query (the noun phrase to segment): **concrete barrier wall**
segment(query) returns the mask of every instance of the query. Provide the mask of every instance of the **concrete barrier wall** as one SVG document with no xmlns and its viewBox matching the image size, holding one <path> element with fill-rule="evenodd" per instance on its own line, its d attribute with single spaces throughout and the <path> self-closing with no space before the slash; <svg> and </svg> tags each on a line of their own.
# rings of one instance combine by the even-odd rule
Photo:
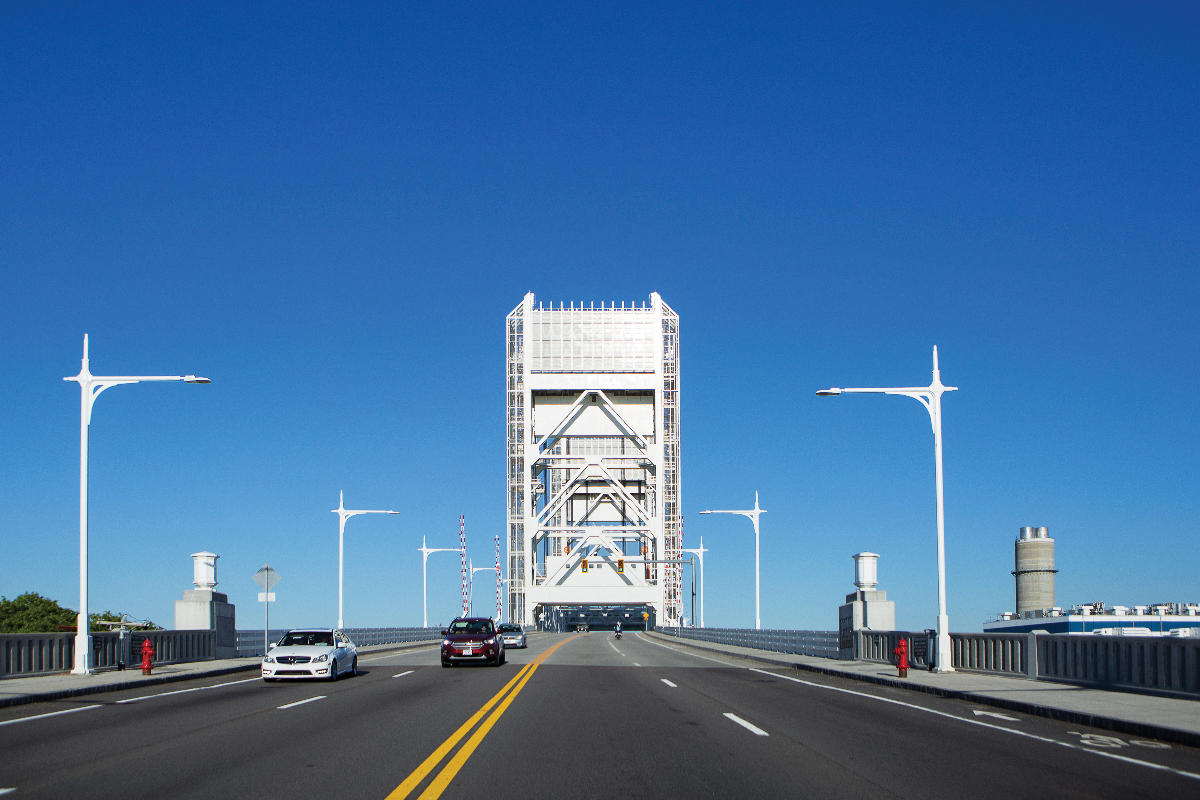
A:
<svg viewBox="0 0 1200 800">
<path fill-rule="evenodd" d="M 1050 680 L 1126 688 L 1142 688 L 1166 692 L 1200 695 L 1200 639 L 1164 637 L 1121 637 L 1038 635 L 1036 641 L 1039 677 Z"/>
</svg>

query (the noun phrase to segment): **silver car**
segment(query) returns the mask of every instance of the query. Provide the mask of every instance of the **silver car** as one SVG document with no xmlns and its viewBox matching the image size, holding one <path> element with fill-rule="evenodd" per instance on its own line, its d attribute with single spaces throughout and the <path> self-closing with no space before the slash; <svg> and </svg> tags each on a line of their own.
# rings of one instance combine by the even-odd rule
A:
<svg viewBox="0 0 1200 800">
<path fill-rule="evenodd" d="M 279 679 L 312 678 L 335 680 L 342 674 L 357 675 L 357 658 L 356 647 L 341 630 L 325 629 L 300 629 L 289 631 L 276 643 L 271 645 L 260 666 L 264 682 Z"/>
<path fill-rule="evenodd" d="M 527 648 L 526 636 L 521 626 L 514 624 L 502 624 L 497 628 L 500 634 L 506 647 Z"/>
</svg>

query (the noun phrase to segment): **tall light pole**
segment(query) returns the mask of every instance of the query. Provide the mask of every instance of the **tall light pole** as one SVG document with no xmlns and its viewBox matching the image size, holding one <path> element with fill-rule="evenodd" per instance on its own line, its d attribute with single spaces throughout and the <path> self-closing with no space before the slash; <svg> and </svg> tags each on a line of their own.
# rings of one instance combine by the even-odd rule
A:
<svg viewBox="0 0 1200 800">
<path fill-rule="evenodd" d="M 703 554 L 708 551 L 703 545 L 702 535 L 699 541 L 699 547 L 692 549 L 684 548 L 682 552 L 693 554 L 698 558 L 700 577 L 700 628 L 705 627 L 704 620 L 704 559 Z"/>
<path fill-rule="evenodd" d="M 938 590 L 937 645 L 935 672 L 953 672 L 946 600 L 942 450 L 941 397 L 944 392 L 957 390 L 957 387 L 945 386 L 941 383 L 937 347 L 933 346 L 933 357 L 932 381 L 929 387 L 853 388 L 841 388 L 835 387 L 815 392 L 819 396 L 835 396 L 843 394 L 858 393 L 901 395 L 916 399 L 925 407 L 930 417 L 934 437 L 936 502 Z"/>
<path fill-rule="evenodd" d="M 84 334 L 83 355 L 79 374 L 62 380 L 77 382 L 81 390 L 80 476 L 80 599 L 72 674 L 92 674 L 90 656 L 91 644 L 88 626 L 88 435 L 93 403 L 104 390 L 113 386 L 143 382 L 181 381 L 189 383 L 204 384 L 211 383 L 210 379 L 193 375 L 179 376 L 95 376 L 90 373 L 88 346 L 88 335 Z"/>
<path fill-rule="evenodd" d="M 473 613 L 473 577 L 476 572 L 491 572 L 496 575 L 497 580 L 500 578 L 495 566 L 475 568 L 473 566 L 473 561 L 469 561 L 470 577 L 470 613 Z M 500 620 L 498 618 L 495 623 L 499 624 Z"/>
<path fill-rule="evenodd" d="M 421 548 L 417 548 L 423 554 L 422 569 L 423 609 L 423 627 L 428 628 L 427 613 L 427 562 L 430 554 L 437 552 L 459 552 L 459 548 L 430 548 L 426 547 L 426 541 L 423 535 Z"/>
<path fill-rule="evenodd" d="M 761 513 L 768 513 L 759 507 L 759 497 L 756 489 L 754 508 L 749 510 L 705 510 L 698 513 L 705 514 L 731 514 L 745 516 L 752 521 L 755 539 L 755 629 L 761 629 L 760 606 L 760 573 L 759 558 L 760 554 L 759 539 L 759 517 Z"/>
<path fill-rule="evenodd" d="M 338 581 L 338 612 L 337 629 L 342 629 L 344 625 L 343 618 L 343 570 L 344 532 L 346 521 L 352 516 L 367 514 L 386 514 L 395 515 L 400 513 L 393 510 L 349 510 L 344 508 L 343 491 L 339 489 L 339 507 L 330 511 L 339 515 L 339 558 Z"/>
</svg>

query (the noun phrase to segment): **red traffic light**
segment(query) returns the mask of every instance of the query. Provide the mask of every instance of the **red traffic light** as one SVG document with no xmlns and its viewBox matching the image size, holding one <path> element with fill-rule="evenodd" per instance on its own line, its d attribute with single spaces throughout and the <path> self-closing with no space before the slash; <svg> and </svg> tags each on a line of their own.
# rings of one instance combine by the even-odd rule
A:
<svg viewBox="0 0 1200 800">
<path fill-rule="evenodd" d="M 624 559 L 618 559 L 617 564 L 617 569 L 618 573 L 624 573 Z"/>
<path fill-rule="evenodd" d="M 581 572 L 585 573 L 588 572 L 588 561 L 586 558 L 581 560 Z"/>
</svg>

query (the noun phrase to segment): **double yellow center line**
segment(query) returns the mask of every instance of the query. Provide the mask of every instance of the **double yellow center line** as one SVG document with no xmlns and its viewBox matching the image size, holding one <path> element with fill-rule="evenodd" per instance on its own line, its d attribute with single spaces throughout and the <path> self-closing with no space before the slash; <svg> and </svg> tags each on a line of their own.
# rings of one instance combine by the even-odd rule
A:
<svg viewBox="0 0 1200 800">
<path fill-rule="evenodd" d="M 475 729 L 473 734 L 433 779 L 419 796 L 419 800 L 433 800 L 441 795 L 490 730 L 520 692 L 543 661 L 559 647 L 577 637 L 571 637 L 557 643 L 521 669 L 503 688 L 490 699 L 446 740 L 394 790 L 387 796 L 387 800 L 404 800 L 414 791 L 468 733 Z M 475 727 L 486 714 L 486 719 L 476 729 Z"/>
</svg>

